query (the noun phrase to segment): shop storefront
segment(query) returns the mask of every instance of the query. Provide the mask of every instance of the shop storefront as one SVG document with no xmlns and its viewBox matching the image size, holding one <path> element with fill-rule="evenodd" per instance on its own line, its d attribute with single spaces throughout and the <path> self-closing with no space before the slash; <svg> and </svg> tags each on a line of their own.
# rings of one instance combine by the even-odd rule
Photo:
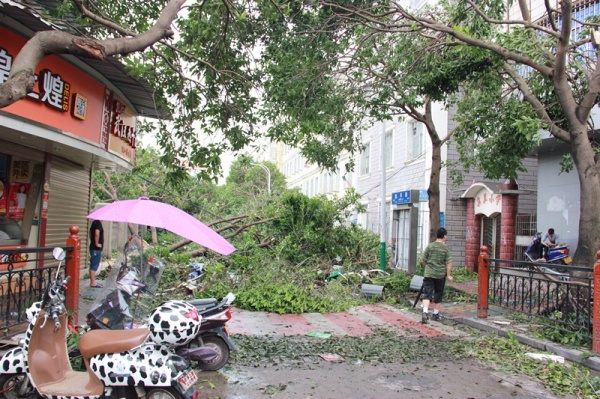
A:
<svg viewBox="0 0 600 399">
<path fill-rule="evenodd" d="M 82 245 L 87 246 L 88 214 L 90 209 L 92 174 L 96 169 L 128 170 L 135 164 L 136 146 L 136 115 L 140 114 L 140 103 L 154 106 L 147 85 L 138 82 L 126 74 L 123 67 L 114 61 L 91 61 L 68 57 L 47 56 L 37 67 L 35 88 L 28 97 L 0 110 L 0 248 L 23 248 L 23 253 L 15 256 L 14 265 L 19 267 L 18 258 L 28 258 L 27 247 L 64 246 L 71 225 L 80 226 Z M 32 34 L 27 34 L 34 24 L 31 15 L 22 10 L 7 8 L 0 9 L 7 14 L 0 20 L 8 25 L 0 26 L 0 83 L 6 82 L 14 58 Z M 112 83 L 116 78 L 128 83 L 118 87 Z M 37 30 L 48 27 L 38 20 Z M 137 99 L 127 95 L 137 89 Z M 146 116 L 157 117 L 150 112 L 143 112 Z M 82 251 L 82 256 L 87 258 L 87 251 Z M 82 259 L 82 266 L 87 264 L 86 259 Z"/>
</svg>

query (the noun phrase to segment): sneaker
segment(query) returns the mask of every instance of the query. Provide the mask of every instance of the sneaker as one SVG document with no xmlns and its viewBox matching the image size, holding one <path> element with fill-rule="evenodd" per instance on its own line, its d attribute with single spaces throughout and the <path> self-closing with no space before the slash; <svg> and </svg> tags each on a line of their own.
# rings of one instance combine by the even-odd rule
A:
<svg viewBox="0 0 600 399">
<path fill-rule="evenodd" d="M 426 312 L 422 313 L 422 324 L 427 324 L 428 322 L 429 317 L 428 313 L 424 313 Z"/>
<path fill-rule="evenodd" d="M 442 317 L 440 313 L 436 313 L 438 314 L 433 314 L 432 319 L 435 321 L 441 321 L 442 319 Z"/>
</svg>

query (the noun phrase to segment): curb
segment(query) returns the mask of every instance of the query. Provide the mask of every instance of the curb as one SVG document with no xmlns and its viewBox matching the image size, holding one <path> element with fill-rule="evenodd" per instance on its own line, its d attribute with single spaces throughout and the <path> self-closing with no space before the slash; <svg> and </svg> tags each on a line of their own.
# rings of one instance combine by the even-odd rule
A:
<svg viewBox="0 0 600 399">
<path fill-rule="evenodd" d="M 476 319 L 468 317 L 458 317 L 453 319 L 471 327 L 484 331 L 495 334 L 502 337 L 508 338 L 509 334 L 521 343 L 542 351 L 547 351 L 563 357 L 572 362 L 580 364 L 596 371 L 600 371 L 600 356 L 587 356 L 586 353 L 579 350 L 569 349 L 552 342 L 544 340 L 536 339 L 521 333 L 514 333 L 504 328 L 499 327 L 489 322 L 480 319 Z"/>
</svg>

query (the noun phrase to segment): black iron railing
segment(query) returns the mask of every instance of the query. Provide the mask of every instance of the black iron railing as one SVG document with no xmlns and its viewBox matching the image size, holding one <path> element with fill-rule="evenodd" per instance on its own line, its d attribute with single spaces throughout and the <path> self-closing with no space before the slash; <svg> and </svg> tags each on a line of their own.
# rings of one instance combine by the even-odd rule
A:
<svg viewBox="0 0 600 399">
<path fill-rule="evenodd" d="M 56 277 L 58 262 L 52 256 L 53 248 L 23 248 L 19 249 L 0 249 L 0 327 L 4 335 L 9 335 L 13 333 L 13 328 L 27 322 L 25 311 L 32 303 L 41 300 L 49 284 Z M 64 261 L 59 274 L 63 279 L 65 275 Z M 73 247 L 62 247 L 67 251 L 72 251 Z M 22 254 L 26 251 L 26 255 Z"/>
<path fill-rule="evenodd" d="M 489 304 L 537 317 L 543 322 L 546 321 L 554 326 L 558 326 L 568 332 L 585 332 L 591 336 L 592 328 L 593 293 L 593 280 L 589 268 L 543 263 L 522 262 L 489 258 Z M 586 272 L 590 277 L 572 277 L 573 272 Z"/>
</svg>

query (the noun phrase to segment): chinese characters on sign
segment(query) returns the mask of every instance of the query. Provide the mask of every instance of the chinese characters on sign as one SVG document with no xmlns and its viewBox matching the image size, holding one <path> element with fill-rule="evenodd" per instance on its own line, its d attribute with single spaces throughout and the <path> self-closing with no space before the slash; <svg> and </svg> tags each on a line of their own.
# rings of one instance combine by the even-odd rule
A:
<svg viewBox="0 0 600 399">
<path fill-rule="evenodd" d="M 83 96 L 79 94 L 75 94 L 74 98 L 73 115 L 75 117 L 79 119 L 84 120 L 86 119 L 87 107 L 87 99 Z"/>
<path fill-rule="evenodd" d="M 63 79 L 59 74 L 52 73 L 49 69 L 43 69 L 34 77 L 37 83 L 38 91 L 34 91 L 27 94 L 28 98 L 34 99 L 43 103 L 54 109 L 66 112 L 70 110 L 71 84 Z M 13 60 L 13 56 L 7 52 L 5 48 L 0 47 L 0 83 L 4 83 L 8 78 Z M 73 116 L 80 119 L 85 119 L 85 114 L 87 106 L 87 98 L 76 94 L 74 99 L 75 103 L 75 108 L 73 111 Z"/>
<path fill-rule="evenodd" d="M 502 196 L 501 194 L 492 193 L 486 189 L 482 189 L 474 198 L 475 204 L 475 214 L 483 214 L 489 217 L 493 214 L 501 212 Z"/>
<path fill-rule="evenodd" d="M 65 112 L 69 110 L 70 84 L 62 80 L 61 76 L 57 74 L 55 75 L 49 70 L 46 69 L 41 71 L 38 76 L 40 95 L 40 101 L 43 102 L 56 109 Z"/>
<path fill-rule="evenodd" d="M 136 142 L 137 130 L 136 125 L 126 124 L 123 118 L 124 113 L 126 110 L 126 106 L 121 102 L 117 100 L 114 100 L 113 113 L 112 134 L 126 141 L 132 148 L 136 149 Z"/>
<path fill-rule="evenodd" d="M 6 51 L 6 50 L 0 47 L 0 83 L 1 83 L 5 82 L 8 78 L 10 70 L 12 66 L 12 58 Z"/>
<path fill-rule="evenodd" d="M 30 162 L 21 160 L 13 160 L 11 166 L 11 181 L 17 181 L 28 182 L 30 178 Z"/>
<path fill-rule="evenodd" d="M 14 219 L 22 219 L 24 214 L 25 209 L 30 187 L 32 168 L 30 161 L 25 160 L 13 159 L 11 163 L 10 174 L 10 178 L 11 182 L 9 186 L 9 190 L 7 200 L 7 212 L 10 217 Z"/>
<path fill-rule="evenodd" d="M 111 115 L 111 106 L 113 99 L 112 92 L 106 88 L 104 92 L 103 104 L 102 117 L 101 134 L 100 143 L 104 149 L 108 149 L 109 143 L 109 137 L 111 129 L 111 124 L 112 120 Z"/>
<path fill-rule="evenodd" d="M 404 191 L 392 193 L 391 197 L 391 201 L 392 205 L 401 204 L 416 203 L 422 201 L 427 201 L 429 197 L 428 198 L 427 190 L 408 190 Z"/>
<path fill-rule="evenodd" d="M 135 164 L 137 139 L 137 120 L 133 110 L 126 106 L 123 101 L 115 97 L 107 90 L 105 94 L 102 130 L 102 140 L 104 137 L 106 128 L 105 123 L 107 115 L 110 115 L 108 130 L 105 134 L 108 134 L 108 150 L 130 163 Z M 107 105 L 109 111 L 113 111 L 107 114 Z"/>
<path fill-rule="evenodd" d="M 392 193 L 391 200 L 392 204 L 401 204 L 410 203 L 411 201 L 411 190 L 406 190 L 408 191 L 404 191 Z"/>
</svg>

